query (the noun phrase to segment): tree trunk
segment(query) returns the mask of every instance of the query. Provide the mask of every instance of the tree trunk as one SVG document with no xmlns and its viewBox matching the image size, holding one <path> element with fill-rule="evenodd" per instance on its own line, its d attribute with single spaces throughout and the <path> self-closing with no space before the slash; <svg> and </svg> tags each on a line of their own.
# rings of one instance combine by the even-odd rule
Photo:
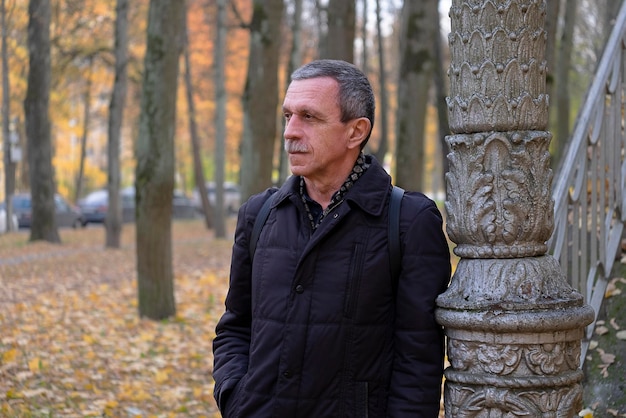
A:
<svg viewBox="0 0 626 418">
<path fill-rule="evenodd" d="M 356 0 L 329 0 L 327 14 L 328 30 L 326 40 L 326 56 L 323 58 L 338 59 L 353 63 L 354 59 L 354 43 L 356 27 Z"/>
<path fill-rule="evenodd" d="M 272 184 L 273 156 L 277 130 L 278 92 L 278 66 L 281 38 L 281 23 L 283 11 L 283 0 L 254 0 L 254 11 L 250 28 L 250 47 L 247 79 L 243 97 L 244 123 L 242 146 L 241 167 L 242 197 L 244 201 L 253 194 L 260 192 Z"/>
<path fill-rule="evenodd" d="M 50 47 L 50 25 L 51 13 L 50 0 L 30 0 L 29 7 L 28 40 L 29 61 L 28 84 L 24 107 L 28 148 L 29 170 L 29 177 L 31 181 L 32 217 L 30 232 L 30 241 L 43 240 L 59 244 L 60 240 L 55 219 L 55 207 L 54 196 L 55 192 L 54 175 L 52 164 L 52 148 L 49 115 L 50 80 L 51 76 Z"/>
<path fill-rule="evenodd" d="M 328 35 L 327 18 L 328 14 L 327 10 L 327 6 L 323 6 L 320 0 L 315 0 L 315 8 L 317 21 L 315 27 L 316 32 L 317 30 L 318 46 L 318 58 L 328 57 L 328 39 L 329 39 Z"/>
<path fill-rule="evenodd" d="M 216 30 L 215 53 L 215 75 L 214 79 L 216 100 L 215 127 L 216 127 L 215 150 L 215 171 L 214 175 L 215 183 L 215 219 L 215 237 L 224 239 L 226 234 L 225 227 L 224 198 L 225 164 L 226 122 L 226 112 L 227 98 L 225 84 L 225 57 L 227 25 L 226 0 L 217 0 L 218 9 Z"/>
<path fill-rule="evenodd" d="M 290 76 L 302 63 L 302 50 L 301 41 L 302 33 L 301 29 L 302 19 L 302 0 L 294 0 L 294 10 L 291 29 L 292 35 L 292 41 L 285 79 L 285 90 L 287 89 L 290 82 Z M 280 159 L 279 164 L 279 175 L 278 184 L 282 184 L 290 176 L 290 171 L 287 154 L 283 147 L 284 143 L 281 139 L 279 150 Z M 281 117 L 283 133 L 284 131 L 284 119 Z"/>
<path fill-rule="evenodd" d="M 444 78 L 446 73 L 444 64 L 443 43 L 441 37 L 440 19 L 435 19 L 437 40 L 434 44 L 435 48 L 435 68 L 434 73 L 436 96 L 436 102 L 438 121 L 438 147 L 440 151 L 441 160 L 441 173 L 439 177 L 433 176 L 437 181 L 438 184 L 433 184 L 433 191 L 445 190 L 445 173 L 449 171 L 449 164 L 447 156 L 448 146 L 446 142 L 446 136 L 450 135 L 450 131 L 446 98 L 448 91 Z"/>
<path fill-rule="evenodd" d="M 368 0 L 361 0 L 362 5 L 361 26 L 362 52 L 361 50 L 362 58 L 361 68 L 366 77 L 368 74 L 369 67 L 368 62 L 368 47 L 367 43 L 368 37 L 368 31 L 367 27 L 368 19 Z"/>
<path fill-rule="evenodd" d="M 206 228 L 209 229 L 213 227 L 213 212 L 208 198 L 203 169 L 202 158 L 202 152 L 199 137 L 197 130 L 195 104 L 193 98 L 193 90 L 191 73 L 191 69 L 187 22 L 185 17 L 184 59 L 185 67 L 184 78 L 186 90 L 188 113 L 188 119 L 192 151 L 194 180 L 199 196 Z"/>
<path fill-rule="evenodd" d="M 82 188 L 84 173 L 84 168 L 90 120 L 92 78 L 91 80 L 91 68 L 93 64 L 93 58 L 90 58 L 86 76 L 86 82 L 85 89 L 83 93 L 83 102 L 84 107 L 83 118 L 83 131 L 81 137 L 79 163 L 79 169 L 76 178 L 74 200 L 76 203 L 82 194 Z"/>
<path fill-rule="evenodd" d="M 151 0 L 149 11 L 139 133 L 136 148 L 136 240 L 139 310 L 140 316 L 157 320 L 173 316 L 176 312 L 173 281 L 171 230 L 172 205 L 175 161 L 174 138 L 176 111 L 177 81 L 179 68 L 178 61 L 181 50 L 185 12 L 185 2 L 180 0 Z"/>
<path fill-rule="evenodd" d="M 408 190 L 423 190 L 424 143 L 425 123 L 429 93 L 435 62 L 434 44 L 438 41 L 435 21 L 438 17 L 437 2 L 418 2 L 408 1 L 403 4 L 400 45 L 401 52 L 398 91 L 398 106 L 396 128 L 396 184 Z"/>
<path fill-rule="evenodd" d="M 127 66 L 128 60 L 128 18 L 129 0 L 117 0 L 116 9 L 115 36 L 115 79 L 109 109 L 108 132 L 108 178 L 107 182 L 108 198 L 108 203 L 105 226 L 106 230 L 106 238 L 105 245 L 109 248 L 119 248 L 121 242 L 122 222 L 122 207 L 120 195 L 121 172 L 120 163 L 121 133 L 127 92 L 128 72 Z"/>
<path fill-rule="evenodd" d="M 15 188 L 15 163 L 12 158 L 11 152 L 12 146 L 12 139 L 18 137 L 15 132 L 16 126 L 10 129 L 10 95 L 9 72 L 9 60 L 7 46 L 7 40 L 8 32 L 6 18 L 6 5 L 5 0 L 2 0 L 0 7 L 2 31 L 2 85 L 3 89 L 2 104 L 2 132 L 4 148 L 5 198 L 6 232 L 14 230 L 12 220 L 13 211 L 12 198 Z"/>
<path fill-rule="evenodd" d="M 378 148 L 375 154 L 376 157 L 382 164 L 387 153 L 388 149 L 388 112 L 387 83 L 385 64 L 385 48 L 381 28 L 382 18 L 381 13 L 380 0 L 376 0 L 376 24 L 377 32 L 378 54 L 379 71 L 380 91 L 380 107 L 379 111 L 380 115 L 380 139 Z"/>
<path fill-rule="evenodd" d="M 558 65 L 556 69 L 557 74 L 556 81 L 556 113 L 557 117 L 556 126 L 556 133 L 553 137 L 553 156 L 552 163 L 553 167 L 558 167 L 569 137 L 570 121 L 570 98 L 569 85 L 574 33 L 578 3 L 578 0 L 569 0 L 565 11 L 563 31 L 560 42 L 560 47 L 558 53 Z"/>
</svg>

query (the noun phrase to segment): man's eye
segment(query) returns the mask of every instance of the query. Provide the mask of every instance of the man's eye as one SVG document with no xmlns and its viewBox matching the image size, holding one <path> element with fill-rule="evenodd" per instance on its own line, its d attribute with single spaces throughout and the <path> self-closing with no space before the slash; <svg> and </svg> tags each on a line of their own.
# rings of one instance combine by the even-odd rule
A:
<svg viewBox="0 0 626 418">
<path fill-rule="evenodd" d="M 291 113 L 284 113 L 284 117 L 286 121 L 287 120 L 288 121 L 291 117 L 292 116 Z"/>
</svg>

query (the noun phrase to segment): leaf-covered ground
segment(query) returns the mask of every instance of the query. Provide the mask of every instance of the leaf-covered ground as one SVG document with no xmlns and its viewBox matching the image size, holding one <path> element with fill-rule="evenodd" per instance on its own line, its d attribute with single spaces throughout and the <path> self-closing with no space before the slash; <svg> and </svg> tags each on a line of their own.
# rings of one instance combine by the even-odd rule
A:
<svg viewBox="0 0 626 418">
<path fill-rule="evenodd" d="M 605 295 L 605 299 L 598 313 L 598 320 L 585 363 L 585 379 L 583 383 L 585 404 L 593 413 L 593 417 L 626 417 L 626 256 L 613 269 L 613 277 L 609 282 Z"/>
<path fill-rule="evenodd" d="M 232 231 L 232 219 L 225 240 L 216 240 L 199 220 L 173 222 L 173 244 L 177 316 L 167 321 L 156 322 L 139 318 L 137 310 L 134 225 L 125 225 L 121 249 L 104 249 L 104 228 L 95 226 L 77 230 L 60 229 L 62 244 L 28 243 L 28 230 L 0 236 L 0 417 L 219 417 L 212 395 L 212 362 L 211 345 L 215 324 L 223 309 L 223 301 L 227 287 Z M 586 365 L 585 402 L 590 416 L 626 416 L 624 390 L 626 343 L 624 336 L 626 315 L 623 306 L 626 287 L 624 259 L 609 290 L 594 344 L 589 352 Z"/>
<path fill-rule="evenodd" d="M 0 417 L 134 417 L 218 417 L 212 394 L 211 368 L 212 364 L 211 344 L 216 320 L 222 312 L 230 261 L 230 239 L 216 241 L 200 221 L 178 221 L 173 224 L 176 317 L 168 321 L 156 322 L 139 318 L 137 310 L 134 240 L 134 225 L 125 225 L 122 249 L 104 249 L 104 229 L 100 226 L 76 230 L 60 229 L 63 244 L 28 243 L 28 230 L 0 236 Z"/>
</svg>

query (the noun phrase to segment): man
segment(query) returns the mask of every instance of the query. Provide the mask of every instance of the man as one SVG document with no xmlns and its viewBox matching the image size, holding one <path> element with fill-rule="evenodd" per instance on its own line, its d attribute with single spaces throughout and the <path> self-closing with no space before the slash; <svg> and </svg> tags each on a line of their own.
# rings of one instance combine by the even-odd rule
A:
<svg viewBox="0 0 626 418">
<path fill-rule="evenodd" d="M 294 72 L 284 100 L 285 146 L 293 174 L 280 189 L 270 189 L 249 199 L 240 209 L 235 235 L 226 310 L 217 326 L 214 347 L 215 399 L 224 417 L 326 418 L 331 417 L 438 417 L 444 353 L 442 329 L 434 322 L 435 298 L 446 289 L 450 275 L 450 259 L 440 214 L 433 202 L 418 192 L 404 193 L 400 219 L 402 256 L 399 277 L 393 277 L 388 247 L 388 206 L 392 186 L 390 177 L 373 157 L 361 154 L 373 127 L 375 104 L 371 86 L 364 74 L 351 64 L 342 61 L 322 60 L 309 63 Z M 267 220 L 263 227 L 252 259 L 249 251 L 251 231 L 259 210 L 268 198 L 273 199 Z"/>
</svg>

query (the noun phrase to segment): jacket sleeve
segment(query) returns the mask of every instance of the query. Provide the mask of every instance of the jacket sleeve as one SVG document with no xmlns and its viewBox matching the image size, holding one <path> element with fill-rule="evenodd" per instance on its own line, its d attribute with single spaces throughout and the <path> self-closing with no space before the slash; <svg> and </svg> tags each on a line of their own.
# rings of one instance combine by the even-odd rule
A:
<svg viewBox="0 0 626 418">
<path fill-rule="evenodd" d="M 401 225 L 402 248 L 402 267 L 398 283 L 396 299 L 396 318 L 394 340 L 394 356 L 388 404 L 389 416 L 394 418 L 409 417 L 435 418 L 439 415 L 444 356 L 444 340 L 443 329 L 435 322 L 436 297 L 446 289 L 450 279 L 451 269 L 449 247 L 443 231 L 442 217 L 434 202 L 420 194 L 411 193 L 406 195 L 402 205 L 412 209 L 418 207 L 413 219 L 406 219 L 407 210 L 403 210 Z"/>
<path fill-rule="evenodd" d="M 254 196 L 244 203 L 239 210 L 232 252 L 229 287 L 225 302 L 225 310 L 216 327 L 216 335 L 213 341 L 213 354 L 214 358 L 213 377 L 215 381 L 214 394 L 218 408 L 224 413 L 228 398 L 237 384 L 246 373 L 248 368 L 251 328 L 251 261 L 249 253 L 249 239 L 254 221 L 262 204 L 268 196 L 269 191 L 258 195 Z"/>
</svg>

